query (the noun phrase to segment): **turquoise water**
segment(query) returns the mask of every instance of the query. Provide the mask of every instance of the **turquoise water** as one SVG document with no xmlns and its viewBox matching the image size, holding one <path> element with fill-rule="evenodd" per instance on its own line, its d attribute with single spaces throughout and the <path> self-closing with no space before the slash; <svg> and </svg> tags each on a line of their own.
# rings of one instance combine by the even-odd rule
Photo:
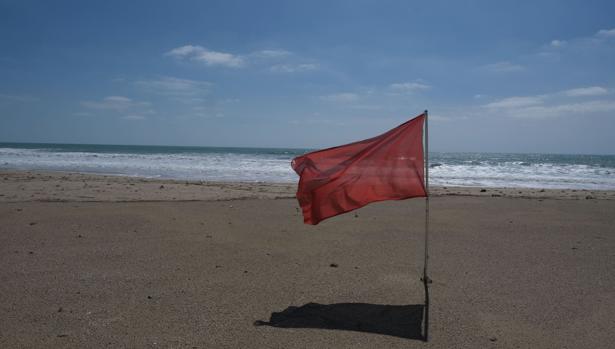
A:
<svg viewBox="0 0 615 349">
<path fill-rule="evenodd" d="M 291 158 L 311 150 L 306 149 L 156 146 L 8 143 L 0 143 L 0 168 L 8 169 L 67 171 L 144 177 L 195 180 L 279 182 L 295 182 L 298 178 L 290 167 Z M 519 154 L 498 153 L 430 153 L 430 183 L 437 185 L 462 186 L 555 188 L 587 189 L 606 189 L 615 190 L 615 155 Z"/>
</svg>

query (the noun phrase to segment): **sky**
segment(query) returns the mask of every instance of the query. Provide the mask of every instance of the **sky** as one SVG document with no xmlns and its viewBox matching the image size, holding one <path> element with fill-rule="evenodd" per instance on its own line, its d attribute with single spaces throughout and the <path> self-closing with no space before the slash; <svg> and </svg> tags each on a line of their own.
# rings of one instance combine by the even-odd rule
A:
<svg viewBox="0 0 615 349">
<path fill-rule="evenodd" d="M 429 109 L 430 151 L 615 154 L 615 1 L 364 1 L 56 1 L 0 0 L 0 142 L 27 142 L 313 148 L 328 147 L 375 136 Z"/>
</svg>

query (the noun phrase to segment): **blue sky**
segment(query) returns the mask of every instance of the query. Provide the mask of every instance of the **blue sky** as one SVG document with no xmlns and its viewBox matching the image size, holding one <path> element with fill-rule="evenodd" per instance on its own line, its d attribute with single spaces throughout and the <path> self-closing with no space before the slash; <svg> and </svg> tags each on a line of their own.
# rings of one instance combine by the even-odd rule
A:
<svg viewBox="0 0 615 349">
<path fill-rule="evenodd" d="M 0 1 L 0 141 L 84 143 L 290 147 L 327 147 L 376 135 L 429 108 L 431 149 L 438 151 L 615 153 L 615 1 L 264 1 Z"/>
</svg>

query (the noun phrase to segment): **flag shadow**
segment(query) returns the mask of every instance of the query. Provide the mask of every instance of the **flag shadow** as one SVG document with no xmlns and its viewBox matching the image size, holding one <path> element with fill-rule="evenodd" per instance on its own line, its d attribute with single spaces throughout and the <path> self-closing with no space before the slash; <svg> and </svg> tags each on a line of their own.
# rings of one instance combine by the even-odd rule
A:
<svg viewBox="0 0 615 349">
<path fill-rule="evenodd" d="M 307 328 L 354 331 L 386 335 L 410 339 L 425 340 L 422 329 L 425 305 L 385 305 L 358 303 L 348 303 L 326 304 L 308 303 L 299 307 L 291 306 L 280 312 L 272 312 L 269 322 L 261 321 L 255 321 L 254 326 L 269 326 L 283 328 Z"/>
</svg>

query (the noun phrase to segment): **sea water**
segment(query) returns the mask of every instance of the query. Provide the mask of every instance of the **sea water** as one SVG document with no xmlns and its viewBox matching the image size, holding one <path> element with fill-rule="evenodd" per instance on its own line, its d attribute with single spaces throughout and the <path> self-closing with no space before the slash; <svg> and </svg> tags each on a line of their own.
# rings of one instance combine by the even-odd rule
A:
<svg viewBox="0 0 615 349">
<path fill-rule="evenodd" d="M 290 167 L 291 159 L 311 149 L 201 147 L 60 144 L 0 143 L 0 169 L 63 171 L 154 178 L 213 181 L 284 182 L 295 182 L 299 178 Z M 508 187 L 615 190 L 615 155 L 519 154 L 499 153 L 430 153 L 430 183 L 434 185 L 454 186 Z"/>
</svg>

